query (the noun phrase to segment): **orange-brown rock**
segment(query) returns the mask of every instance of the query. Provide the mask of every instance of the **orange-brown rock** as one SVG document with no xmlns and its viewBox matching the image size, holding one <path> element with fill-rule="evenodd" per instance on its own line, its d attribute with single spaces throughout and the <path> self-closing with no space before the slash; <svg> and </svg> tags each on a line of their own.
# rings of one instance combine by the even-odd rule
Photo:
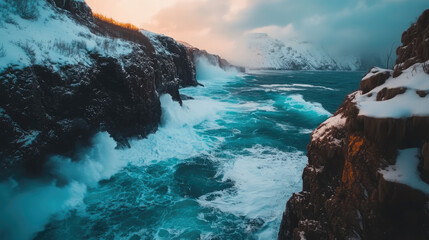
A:
<svg viewBox="0 0 429 240">
<path fill-rule="evenodd" d="M 378 93 L 376 97 L 376 100 L 379 101 L 383 101 L 391 99 L 400 94 L 402 94 L 406 92 L 406 88 L 402 87 L 398 87 L 400 88 L 384 88 L 380 91 Z"/>
</svg>

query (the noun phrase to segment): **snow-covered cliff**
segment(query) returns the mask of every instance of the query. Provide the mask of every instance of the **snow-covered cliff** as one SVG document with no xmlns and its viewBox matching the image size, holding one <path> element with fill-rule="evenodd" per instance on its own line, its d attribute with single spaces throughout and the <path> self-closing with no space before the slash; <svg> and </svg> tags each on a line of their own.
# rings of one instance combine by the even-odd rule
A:
<svg viewBox="0 0 429 240">
<path fill-rule="evenodd" d="M 429 67 L 429 8 L 418 19 L 402 36 L 402 44 L 397 50 L 398 57 L 393 70 L 372 68 L 361 81 L 359 89 L 347 96 L 344 102 L 333 116 L 323 123 L 312 133 L 307 155 L 308 162 L 303 174 L 303 190 L 289 198 L 279 234 L 279 239 L 429 239 Z"/>
<path fill-rule="evenodd" d="M 157 129 L 161 116 L 160 94 L 167 93 L 180 102 L 179 87 L 196 86 L 195 67 L 184 46 L 171 39 L 165 43 L 168 48 L 165 52 L 159 51 L 151 40 L 136 29 L 116 24 L 93 16 L 90 8 L 81 0 L 0 0 L 0 160 L 0 176 L 4 177 L 13 172 L 15 168 L 34 173 L 41 173 L 47 155 L 53 154 L 72 154 L 76 145 L 86 145 L 91 137 L 99 131 L 107 131 L 121 145 L 127 145 L 127 137 L 141 137 Z"/>
</svg>

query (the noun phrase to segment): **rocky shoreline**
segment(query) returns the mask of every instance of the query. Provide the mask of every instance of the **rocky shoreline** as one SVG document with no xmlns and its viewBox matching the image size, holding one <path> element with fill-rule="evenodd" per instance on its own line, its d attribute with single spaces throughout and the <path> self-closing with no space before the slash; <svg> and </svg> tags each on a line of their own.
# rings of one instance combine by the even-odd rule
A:
<svg viewBox="0 0 429 240">
<path fill-rule="evenodd" d="M 116 141 L 119 147 L 127 147 L 129 138 L 141 138 L 157 130 L 161 117 L 161 104 L 159 99 L 161 94 L 170 94 L 176 102 L 182 103 L 179 88 L 193 86 L 197 86 L 194 51 L 190 50 L 173 39 L 162 35 L 157 35 L 156 39 L 150 38 L 138 31 L 121 27 L 94 17 L 91 10 L 84 1 L 66 0 L 47 0 L 43 8 L 51 14 L 53 19 L 64 19 L 64 28 L 79 26 L 90 34 L 79 33 L 77 37 L 83 40 L 71 43 L 79 46 L 83 45 L 82 50 L 78 49 L 80 55 L 85 54 L 85 63 L 65 64 L 50 62 L 43 64 L 35 62 L 38 56 L 30 46 L 26 47 L 33 63 L 22 66 L 11 65 L 0 70 L 0 156 L 0 177 L 4 179 L 12 174 L 37 175 L 43 174 L 44 164 L 50 155 L 59 154 L 73 158 L 76 148 L 88 145 L 93 135 L 101 131 L 107 131 Z M 90 50 L 82 43 L 85 38 L 98 38 L 105 39 L 99 46 L 106 54 Z M 129 53 L 112 54 L 118 41 L 131 47 Z M 75 51 L 75 46 L 55 41 L 56 47 L 71 48 Z M 70 24 L 67 19 L 71 19 L 75 22 Z M 66 54 L 71 49 L 64 49 Z M 207 53 L 206 57 L 215 56 Z"/>
</svg>

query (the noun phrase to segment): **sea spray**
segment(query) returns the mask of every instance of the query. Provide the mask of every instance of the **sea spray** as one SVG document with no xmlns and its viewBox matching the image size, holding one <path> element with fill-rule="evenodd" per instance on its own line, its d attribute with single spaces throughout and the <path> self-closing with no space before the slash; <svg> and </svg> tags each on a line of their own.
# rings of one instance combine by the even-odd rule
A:
<svg viewBox="0 0 429 240">
<path fill-rule="evenodd" d="M 79 150 L 78 159 L 76 162 L 69 158 L 61 156 L 55 156 L 51 158 L 48 165 L 51 170 L 50 172 L 58 179 L 64 180 L 67 182 L 75 181 L 86 185 L 90 187 L 95 187 L 100 180 L 107 179 L 116 173 L 121 169 L 126 166 L 127 162 L 123 159 L 120 159 L 117 149 L 115 151 L 116 143 L 105 131 L 97 134 L 93 139 L 93 146 L 88 149 L 83 150 Z"/>
<path fill-rule="evenodd" d="M 219 79 L 227 80 L 234 79 L 238 74 L 237 70 L 236 69 L 232 69 L 226 70 L 221 68 L 217 65 L 215 65 L 211 64 L 207 58 L 203 57 L 199 57 L 196 61 L 196 73 L 198 81 L 210 80 Z"/>
<path fill-rule="evenodd" d="M 60 156 L 55 156 L 50 159 L 47 165 L 51 176 L 47 179 L 23 179 L 15 180 L 12 178 L 0 184 L 0 232 L 5 239 L 30 239 L 34 237 L 37 232 L 42 230 L 52 217 L 60 218 L 65 215 L 67 211 L 81 204 L 88 186 L 95 187 L 99 181 L 110 177 L 119 170 L 127 163 L 120 162 L 114 149 L 116 145 L 114 141 L 107 133 L 103 132 L 96 135 L 92 140 L 93 146 L 87 149 L 79 150 L 80 160 L 75 162 L 68 158 Z"/>
<path fill-rule="evenodd" d="M 206 152 L 214 146 L 221 142 L 223 138 L 208 138 L 199 134 L 199 129 L 204 129 L 207 127 L 217 128 L 216 120 L 222 118 L 217 113 L 226 106 L 215 100 L 208 98 L 201 98 L 185 101 L 181 107 L 177 102 L 173 101 L 170 95 L 161 95 L 162 116 L 161 123 L 157 132 L 150 135 L 145 139 L 134 140 L 130 142 L 131 148 L 123 150 L 121 153 L 122 157 L 126 158 L 135 165 L 146 165 L 167 160 L 171 158 L 185 159 Z"/>
<path fill-rule="evenodd" d="M 283 104 L 284 109 L 288 111 L 293 111 L 304 114 L 308 114 L 311 117 L 328 117 L 332 115 L 332 114 L 325 109 L 320 103 L 306 101 L 303 96 L 304 95 L 298 94 L 293 94 L 289 95 L 280 97 L 281 101 L 284 101 Z"/>
</svg>

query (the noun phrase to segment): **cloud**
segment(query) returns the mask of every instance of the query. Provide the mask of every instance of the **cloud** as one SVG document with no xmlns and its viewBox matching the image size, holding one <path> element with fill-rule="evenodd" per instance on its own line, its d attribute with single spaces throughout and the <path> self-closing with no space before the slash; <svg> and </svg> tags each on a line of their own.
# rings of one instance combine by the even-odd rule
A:
<svg viewBox="0 0 429 240">
<path fill-rule="evenodd" d="M 289 25 L 283 26 L 271 25 L 253 29 L 245 33 L 266 33 L 270 36 L 277 39 L 285 41 L 290 40 L 294 40 L 299 39 L 300 36 L 298 34 L 295 30 L 293 25 L 291 24 L 287 24 Z"/>
<path fill-rule="evenodd" d="M 231 58 L 240 53 L 236 53 L 237 45 L 241 45 L 242 37 L 248 33 L 261 31 L 283 40 L 289 38 L 302 41 L 307 41 L 321 45 L 328 50 L 344 54 L 359 54 L 363 52 L 369 52 L 384 55 L 394 41 L 399 46 L 401 35 L 429 5 L 428 0 L 299 0 L 224 0 L 220 1 L 206 0 L 104 0 L 86 0 L 95 6 L 95 2 L 99 2 L 103 8 L 108 8 L 110 15 L 122 21 L 120 10 L 131 8 L 135 10 L 127 10 L 127 19 L 137 25 L 152 31 L 165 34 L 199 47 Z M 111 3 L 117 10 L 107 7 Z M 123 6 L 117 7 L 119 1 Z M 140 15 L 133 13 L 140 11 Z"/>
</svg>

